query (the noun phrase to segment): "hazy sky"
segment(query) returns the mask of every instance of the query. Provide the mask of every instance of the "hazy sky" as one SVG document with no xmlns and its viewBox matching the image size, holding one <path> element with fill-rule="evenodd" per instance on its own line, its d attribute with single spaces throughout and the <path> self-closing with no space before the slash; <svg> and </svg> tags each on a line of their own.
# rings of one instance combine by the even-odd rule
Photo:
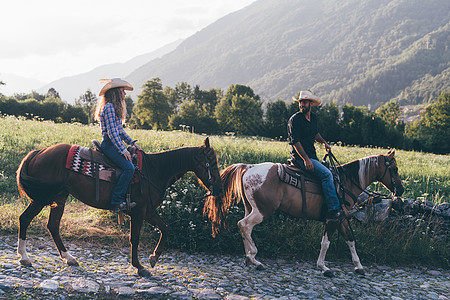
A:
<svg viewBox="0 0 450 300">
<path fill-rule="evenodd" d="M 160 1 L 142 0 L 128 0 L 124 1 L 106 0 L 15 0 L 2 2 L 0 13 L 0 82 L 4 73 L 9 73 L 40 80 L 47 83 L 62 77 L 87 72 L 100 65 L 118 62 L 124 62 L 138 55 L 150 52 L 178 39 L 186 38 L 229 13 L 240 9 L 250 4 L 256 0 L 164 0 Z"/>
</svg>

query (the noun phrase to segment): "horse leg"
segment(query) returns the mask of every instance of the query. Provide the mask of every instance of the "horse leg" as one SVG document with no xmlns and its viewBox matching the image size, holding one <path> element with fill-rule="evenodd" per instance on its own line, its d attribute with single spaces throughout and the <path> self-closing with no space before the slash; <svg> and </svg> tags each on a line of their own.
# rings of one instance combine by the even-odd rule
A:
<svg viewBox="0 0 450 300">
<path fill-rule="evenodd" d="M 34 201 L 32 201 L 25 210 L 19 217 L 19 231 L 18 244 L 17 253 L 20 257 L 19 261 L 22 265 L 27 266 L 32 266 L 31 261 L 28 256 L 26 250 L 26 232 L 28 227 L 32 220 L 42 209 L 45 205 L 38 204 Z"/>
<path fill-rule="evenodd" d="M 352 258 L 353 263 L 355 266 L 354 270 L 357 274 L 364 275 L 365 273 L 364 269 L 360 262 L 360 260 L 357 254 L 355 246 L 355 240 L 353 235 L 348 224 L 348 220 L 344 220 L 339 228 L 339 231 L 345 239 L 346 243 L 348 246 L 350 250 Z"/>
<path fill-rule="evenodd" d="M 156 247 L 153 253 L 149 256 L 151 267 L 153 268 L 156 264 L 160 256 L 164 250 L 166 241 L 167 241 L 167 233 L 168 229 L 166 224 L 156 212 L 152 212 L 154 213 L 150 216 L 151 217 L 147 216 L 145 220 L 150 224 L 157 227 L 159 229 L 160 233 L 160 238 Z"/>
<path fill-rule="evenodd" d="M 138 247 L 140 239 L 140 234 L 143 223 L 144 218 L 142 213 L 137 213 L 139 214 L 131 215 L 130 230 L 131 257 L 132 264 L 138 271 L 138 275 L 144 277 L 149 277 L 151 274 L 145 267 L 140 264 L 138 256 Z"/>
<path fill-rule="evenodd" d="M 254 226 L 262 222 L 263 218 L 262 214 L 254 207 L 250 213 L 237 223 L 240 229 L 245 249 L 246 257 L 246 263 L 247 265 L 251 264 L 255 265 L 257 269 L 264 269 L 264 265 L 262 263 L 255 259 L 257 253 L 257 249 L 255 244 L 251 237 L 251 234 Z"/>
<path fill-rule="evenodd" d="M 329 277 L 333 277 L 334 275 L 332 271 L 325 265 L 325 260 L 326 254 L 330 244 L 329 238 L 334 232 L 337 228 L 338 224 L 338 222 L 328 222 L 325 224 L 325 228 L 321 243 L 321 248 L 319 256 L 317 262 L 317 267 L 319 267 L 322 271 L 323 275 Z"/>
<path fill-rule="evenodd" d="M 60 236 L 59 227 L 60 229 L 60 222 L 65 209 L 65 205 L 64 201 L 57 206 L 51 208 L 47 225 L 47 228 L 49 231 L 60 254 L 61 258 L 66 261 L 69 266 L 80 266 L 76 260 L 67 250 L 64 245 Z"/>
</svg>

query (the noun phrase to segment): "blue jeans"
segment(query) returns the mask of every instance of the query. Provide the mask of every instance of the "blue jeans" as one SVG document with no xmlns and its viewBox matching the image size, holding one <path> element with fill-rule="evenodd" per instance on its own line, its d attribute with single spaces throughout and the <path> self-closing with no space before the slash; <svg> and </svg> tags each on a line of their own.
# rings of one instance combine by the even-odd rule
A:
<svg viewBox="0 0 450 300">
<path fill-rule="evenodd" d="M 105 155 L 124 171 L 123 172 L 117 181 L 115 186 L 112 192 L 111 199 L 111 205 L 119 204 L 126 201 L 126 193 L 129 185 L 132 179 L 134 174 L 135 168 L 132 162 L 127 160 L 123 155 L 121 155 L 117 149 L 111 141 L 108 135 L 104 133 L 103 138 L 101 145 L 101 149 Z"/>
<path fill-rule="evenodd" d="M 314 166 L 314 171 L 309 172 L 318 177 L 321 181 L 321 183 L 328 210 L 328 211 L 340 209 L 339 199 L 338 199 L 333 181 L 333 177 L 331 171 L 326 167 L 322 163 L 315 159 L 310 159 Z M 302 170 L 306 170 L 302 162 L 296 162 L 296 165 L 301 167 Z"/>
</svg>

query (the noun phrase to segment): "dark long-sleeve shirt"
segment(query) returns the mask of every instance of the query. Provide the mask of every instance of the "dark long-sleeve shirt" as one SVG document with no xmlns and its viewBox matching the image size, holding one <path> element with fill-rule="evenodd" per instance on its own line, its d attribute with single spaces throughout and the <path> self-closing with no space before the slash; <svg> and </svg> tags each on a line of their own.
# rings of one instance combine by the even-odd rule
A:
<svg viewBox="0 0 450 300">
<path fill-rule="evenodd" d="M 311 113 L 310 122 L 306 119 L 303 113 L 298 112 L 291 116 L 288 122 L 288 138 L 290 146 L 290 150 L 291 158 L 297 160 L 303 161 L 295 149 L 294 146 L 295 143 L 300 142 L 305 152 L 310 159 L 316 159 L 318 160 L 315 147 L 314 146 L 316 136 L 318 132 L 317 123 L 317 116 L 313 113 Z"/>
</svg>

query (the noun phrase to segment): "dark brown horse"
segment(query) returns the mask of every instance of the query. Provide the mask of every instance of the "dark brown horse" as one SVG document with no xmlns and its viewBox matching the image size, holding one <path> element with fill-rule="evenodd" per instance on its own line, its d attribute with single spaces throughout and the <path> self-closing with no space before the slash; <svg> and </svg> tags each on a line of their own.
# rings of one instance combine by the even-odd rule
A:
<svg viewBox="0 0 450 300">
<path fill-rule="evenodd" d="M 111 209 L 110 202 L 110 196 L 115 183 L 100 180 L 98 203 L 96 199 L 96 190 L 95 179 L 72 171 L 65 168 L 67 155 L 71 146 L 67 144 L 59 144 L 54 146 L 30 152 L 22 161 L 17 172 L 17 181 L 20 193 L 27 196 L 31 200 L 29 205 L 19 218 L 20 223 L 17 253 L 20 255 L 20 264 L 30 266 L 31 262 L 26 252 L 26 231 L 33 218 L 47 205 L 51 206 L 47 227 L 56 245 L 61 257 L 66 260 L 69 265 L 78 265 L 76 259 L 70 255 L 64 246 L 59 233 L 60 221 L 63 214 L 66 200 L 69 194 L 90 206 L 101 209 Z M 193 171 L 199 179 L 212 195 L 217 196 L 221 195 L 223 188 L 219 174 L 216 153 L 209 143 L 208 137 L 200 147 L 186 147 L 154 154 L 143 154 L 143 164 L 140 184 L 132 185 L 131 189 L 132 201 L 136 202 L 136 206 L 127 213 L 131 218 L 130 231 L 131 254 L 132 264 L 138 271 L 139 276 L 147 276 L 151 273 L 139 263 L 138 254 L 138 248 L 141 228 L 144 220 L 160 229 L 160 239 L 150 259 L 151 267 L 155 265 L 164 248 L 167 237 L 167 226 L 157 213 L 156 209 L 162 201 L 167 188 L 188 171 Z"/>
<path fill-rule="evenodd" d="M 257 248 L 251 237 L 253 227 L 274 213 L 278 209 L 292 216 L 325 222 L 324 213 L 324 200 L 320 183 L 306 182 L 305 200 L 300 190 L 279 180 L 277 172 L 277 164 L 271 163 L 262 163 L 253 165 L 241 164 L 231 165 L 221 172 L 222 181 L 224 185 L 224 193 L 222 199 L 211 197 L 205 207 L 205 213 L 212 211 L 220 211 L 222 214 L 212 215 L 213 235 L 218 232 L 219 227 L 223 224 L 224 218 L 230 207 L 242 199 L 245 209 L 245 217 L 238 222 L 244 244 L 247 264 L 252 264 L 259 268 L 263 268 L 262 263 L 255 259 Z M 342 184 L 349 194 L 345 198 L 346 209 L 350 210 L 354 206 L 356 198 L 365 188 L 375 181 L 379 181 L 398 197 L 404 191 L 394 156 L 395 149 L 386 155 L 380 155 L 363 158 L 338 167 L 340 173 L 346 174 Z M 356 273 L 364 273 L 363 268 L 356 252 L 354 239 L 347 220 L 346 218 L 341 222 L 326 222 L 317 265 L 327 277 L 334 275 L 325 264 L 325 256 L 330 243 L 329 238 L 336 229 L 343 235 L 350 249 Z M 305 206 L 302 201 L 306 201 Z"/>
</svg>

